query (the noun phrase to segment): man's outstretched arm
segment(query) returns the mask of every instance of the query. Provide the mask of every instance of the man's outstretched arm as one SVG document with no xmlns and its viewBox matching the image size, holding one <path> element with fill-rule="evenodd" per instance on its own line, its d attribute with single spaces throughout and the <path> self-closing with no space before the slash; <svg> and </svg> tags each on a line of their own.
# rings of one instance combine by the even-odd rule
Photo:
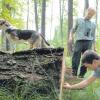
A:
<svg viewBox="0 0 100 100">
<path fill-rule="evenodd" d="M 91 83 L 95 81 L 96 79 L 96 77 L 92 76 L 87 79 L 79 83 L 72 85 L 68 84 L 70 83 L 65 83 L 64 86 L 65 89 L 80 89 L 84 88 L 90 84 Z"/>
</svg>

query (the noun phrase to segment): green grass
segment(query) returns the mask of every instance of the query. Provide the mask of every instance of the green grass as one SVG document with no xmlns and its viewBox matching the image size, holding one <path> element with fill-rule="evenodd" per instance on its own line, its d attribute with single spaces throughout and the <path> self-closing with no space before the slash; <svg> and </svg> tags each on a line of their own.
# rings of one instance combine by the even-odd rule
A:
<svg viewBox="0 0 100 100">
<path fill-rule="evenodd" d="M 100 100 L 100 80 L 97 81 L 86 88 L 82 90 L 67 90 L 67 89 L 63 91 L 63 96 L 62 100 Z M 20 95 L 17 90 L 19 88 L 15 88 L 13 93 L 8 91 L 6 88 L 0 88 L 0 100 L 22 100 L 26 100 L 24 99 L 24 98 L 26 91 L 30 89 L 31 87 L 30 88 L 27 84 L 26 86 L 23 86 L 23 88 L 21 92 L 20 91 Z M 58 95 L 50 94 L 38 94 L 37 92 L 33 92 L 32 95 L 28 95 L 28 99 L 26 99 L 27 100 L 58 100 L 58 96 L 57 98 Z"/>
<path fill-rule="evenodd" d="M 93 83 L 91 84 L 87 87 L 83 89 L 79 90 L 72 90 L 64 89 L 63 94 L 63 99 L 61 100 L 100 100 L 100 79 L 97 80 Z M 89 70 L 86 74 L 84 79 L 85 79 L 92 74 L 92 71 Z M 72 84 L 81 82 L 79 81 L 74 81 L 69 83 L 71 83 Z M 65 82 L 69 82 L 69 81 L 65 79 Z"/>
<path fill-rule="evenodd" d="M 100 100 L 100 80 L 97 81 L 86 88 L 82 90 L 64 90 L 63 93 L 63 99 L 61 100 Z M 20 96 L 18 93 L 16 89 L 17 88 L 15 88 L 13 93 L 11 93 L 5 88 L 0 88 L 0 100 L 24 100 L 24 96 L 23 96 L 25 92 L 26 92 L 29 87 L 28 86 L 21 92 Z M 56 95 L 52 94 L 54 95 L 50 94 L 46 95 L 41 95 L 37 93 L 33 93 L 27 100 L 57 100 L 58 93 L 57 95 Z M 21 44 L 17 46 L 17 51 L 23 50 L 24 48 L 24 50 L 28 49 L 29 46 L 26 46 L 26 44 Z M 71 65 L 71 58 L 69 57 L 66 56 L 68 55 L 65 55 L 66 66 L 70 67 Z M 100 52 L 100 46 L 99 39 L 97 39 L 96 42 L 96 49 L 99 54 Z M 90 74 L 90 72 L 86 74 L 86 76 L 87 78 Z M 66 50 L 67 51 L 65 47 L 65 54 L 66 54 Z M 57 44 L 59 44 L 58 42 Z"/>
<path fill-rule="evenodd" d="M 41 93 L 38 91 L 36 90 L 40 88 L 38 87 L 41 87 L 41 84 L 43 87 L 44 85 L 46 89 L 47 84 L 42 83 L 39 85 L 40 84 L 34 84 L 34 87 L 32 84 L 28 83 L 26 84 L 24 84 L 20 86 L 18 85 L 13 88 L 11 88 L 9 87 L 10 90 L 13 90 L 11 91 L 8 90 L 8 87 L 0 87 L 0 100 L 58 100 L 58 94 L 54 92 L 54 89 L 52 89 L 52 92 L 45 94 L 46 93 Z M 20 88 L 20 92 L 19 90 Z"/>
<path fill-rule="evenodd" d="M 96 82 L 92 84 L 86 88 L 82 90 L 64 90 L 63 96 L 63 100 L 100 100 L 100 95 L 99 97 L 100 93 L 100 81 L 96 81 Z"/>
</svg>

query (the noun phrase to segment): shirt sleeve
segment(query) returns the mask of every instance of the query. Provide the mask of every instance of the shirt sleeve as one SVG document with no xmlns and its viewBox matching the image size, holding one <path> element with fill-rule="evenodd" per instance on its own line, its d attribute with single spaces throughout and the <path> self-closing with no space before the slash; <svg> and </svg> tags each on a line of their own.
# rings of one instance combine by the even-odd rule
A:
<svg viewBox="0 0 100 100">
<path fill-rule="evenodd" d="M 100 78 L 100 71 L 98 70 L 97 70 L 93 72 L 93 77 Z"/>
<path fill-rule="evenodd" d="M 72 33 L 75 33 L 77 29 L 78 25 L 78 19 L 77 18 L 75 24 L 74 24 L 72 29 L 71 30 Z"/>
</svg>

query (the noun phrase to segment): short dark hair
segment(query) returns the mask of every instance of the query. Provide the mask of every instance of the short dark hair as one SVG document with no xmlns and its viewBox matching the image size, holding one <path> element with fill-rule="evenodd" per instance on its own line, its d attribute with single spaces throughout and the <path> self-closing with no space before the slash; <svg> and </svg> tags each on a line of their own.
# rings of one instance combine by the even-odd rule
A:
<svg viewBox="0 0 100 100">
<path fill-rule="evenodd" d="M 95 52 L 91 50 L 88 50 L 83 54 L 82 59 L 82 64 L 86 63 L 91 64 L 92 64 L 93 60 L 97 60 L 100 59 L 100 56 Z"/>
</svg>

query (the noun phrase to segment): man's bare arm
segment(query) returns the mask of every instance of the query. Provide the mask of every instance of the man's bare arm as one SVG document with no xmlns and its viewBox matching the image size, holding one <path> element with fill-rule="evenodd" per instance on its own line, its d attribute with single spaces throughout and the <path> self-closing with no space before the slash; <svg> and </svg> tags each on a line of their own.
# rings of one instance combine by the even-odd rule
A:
<svg viewBox="0 0 100 100">
<path fill-rule="evenodd" d="M 64 88 L 71 89 L 80 89 L 84 88 L 90 84 L 91 83 L 95 81 L 96 79 L 96 78 L 92 76 L 87 79 L 79 83 L 72 85 L 71 85 L 67 83 L 64 84 Z"/>
</svg>

